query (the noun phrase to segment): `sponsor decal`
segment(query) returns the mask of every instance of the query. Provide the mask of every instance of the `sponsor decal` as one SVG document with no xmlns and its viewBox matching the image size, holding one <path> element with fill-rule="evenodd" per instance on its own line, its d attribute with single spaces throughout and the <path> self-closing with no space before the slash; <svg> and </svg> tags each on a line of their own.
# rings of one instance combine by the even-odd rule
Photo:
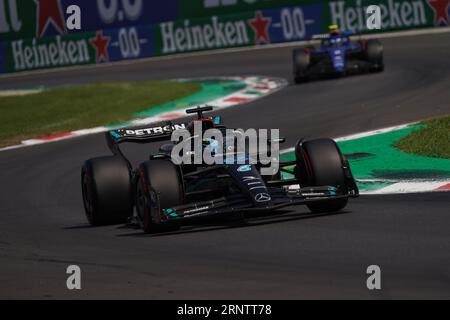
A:
<svg viewBox="0 0 450 320">
<path fill-rule="evenodd" d="M 95 46 L 96 54 L 96 63 L 98 64 L 102 62 L 109 62 L 109 60 L 108 47 L 111 41 L 111 37 L 104 37 L 102 31 L 97 31 L 96 34 L 95 38 L 93 38 L 89 39 L 89 41 L 94 48 Z"/>
<path fill-rule="evenodd" d="M 96 52 L 96 62 L 99 63 L 105 62 L 108 57 L 110 61 L 119 61 L 127 59 L 131 59 L 154 56 L 153 43 L 153 26 L 137 26 L 133 27 L 116 29 L 99 30 L 93 39 L 91 39 L 91 46 L 95 48 Z"/>
<path fill-rule="evenodd" d="M 262 43 L 260 42 L 266 43 L 270 43 L 269 28 L 271 24 L 272 20 L 270 17 L 266 18 L 263 15 L 261 11 L 256 11 L 256 15 L 254 19 L 250 20 L 250 24 L 253 29 L 255 32 L 255 36 L 254 43 L 257 44 Z"/>
<path fill-rule="evenodd" d="M 83 11 L 87 13 L 85 14 L 86 26 L 86 30 L 92 31 L 99 29 L 106 29 L 150 25 L 156 24 L 165 21 L 172 21 L 178 18 L 178 0 L 151 1 L 145 0 L 79 0 L 76 2 L 82 2 Z M 72 0 L 63 0 L 66 1 L 74 1 Z"/>
<path fill-rule="evenodd" d="M 193 209 L 191 209 L 183 212 L 185 213 L 183 213 L 186 217 L 186 215 L 190 215 L 194 213 L 199 213 L 200 215 L 199 211 L 205 211 L 211 208 L 209 207 L 211 206 L 202 206 L 204 207 L 200 207 Z"/>
<path fill-rule="evenodd" d="M 163 211 L 166 215 L 170 215 L 172 217 L 178 217 L 178 216 L 174 209 L 170 208 L 166 209 L 163 209 Z"/>
<path fill-rule="evenodd" d="M 182 26 L 172 21 L 159 24 L 160 28 L 162 43 L 161 54 L 167 54 L 188 51 L 192 51 L 219 48 L 231 46 L 236 46 L 249 45 L 250 43 L 246 22 L 242 20 L 234 21 L 220 21 L 220 17 L 214 16 L 204 24 L 191 24 L 191 20 L 185 20 Z"/>
<path fill-rule="evenodd" d="M 8 2 L 9 7 L 9 11 L 7 11 L 7 7 L 4 0 L 0 0 L 0 35 L 6 33 L 19 32 L 21 29 L 23 24 L 18 14 L 18 10 L 16 1 L 14 0 Z"/>
<path fill-rule="evenodd" d="M 85 64 L 91 62 L 88 43 L 85 39 L 67 38 L 65 39 L 60 36 L 57 36 L 51 40 L 40 41 L 36 39 L 28 40 L 20 40 L 12 41 L 10 45 L 13 63 L 13 71 L 19 71 L 32 69 L 45 68 L 78 64 Z"/>
<path fill-rule="evenodd" d="M 434 13 L 434 23 L 436 26 L 443 25 L 447 26 L 450 25 L 449 15 L 450 7 L 450 0 L 427 0 L 427 1 L 429 5 L 432 9 Z"/>
<path fill-rule="evenodd" d="M 260 193 L 255 196 L 255 201 L 259 203 L 266 202 L 272 201 L 271 200 L 271 198 L 269 194 L 265 193 Z"/>
<path fill-rule="evenodd" d="M 65 22 L 65 20 L 60 0 L 47 0 L 43 1 L 35 1 L 37 6 L 37 15 L 36 32 L 36 36 L 40 38 L 44 36 L 49 26 L 52 25 L 55 30 L 57 30 L 58 34 L 64 34 L 67 32 Z"/>
<path fill-rule="evenodd" d="M 265 185 L 262 180 L 256 177 L 252 176 L 245 176 L 247 177 L 243 177 L 243 182 L 245 182 L 249 188 L 248 190 L 251 191 L 258 189 L 262 189 L 267 190 L 266 186 Z"/>
<path fill-rule="evenodd" d="M 322 192 L 310 192 L 308 193 L 302 193 L 302 196 L 310 197 L 313 196 L 325 196 L 329 195 Z"/>
<path fill-rule="evenodd" d="M 329 187 L 328 190 L 330 194 L 330 195 L 334 196 L 338 194 L 337 193 L 338 189 L 335 187 Z"/>
<path fill-rule="evenodd" d="M 52 37 L 25 39 L 15 40 L 5 44 L 3 52 L 7 54 L 4 56 L 6 72 L 12 72 L 37 69 L 76 65 L 92 63 L 102 63 L 142 57 L 154 56 L 152 33 L 153 29 L 149 27 L 132 27 L 128 28 L 108 30 L 99 30 L 94 33 L 86 33 Z M 1 61 L 2 51 L 0 51 L 0 59 Z"/>
<path fill-rule="evenodd" d="M 175 125 L 169 125 L 157 127 L 138 129 L 132 130 L 134 129 L 120 129 L 116 131 L 123 137 L 139 137 L 157 135 L 165 134 L 169 134 L 177 130 L 181 130 L 186 128 L 186 124 L 179 124 Z"/>
<path fill-rule="evenodd" d="M 51 36 L 71 34 L 79 32 L 92 32 L 111 29 L 153 25 L 165 21 L 172 21 L 178 19 L 178 0 L 166 0 L 156 3 L 152 1 L 136 0 L 22 0 L 0 0 L 0 41 L 49 37 Z"/>
<path fill-rule="evenodd" d="M 242 165 L 244 166 L 240 166 L 237 170 L 237 171 L 242 173 L 243 172 L 248 172 L 252 170 L 251 167 L 251 165 Z"/>
<path fill-rule="evenodd" d="M 448 4 L 450 0 L 381 0 L 369 2 L 360 0 L 346 1 L 330 1 L 328 4 L 331 23 L 338 25 L 344 30 L 355 32 L 367 30 L 367 22 L 370 17 L 370 7 L 377 7 L 380 11 L 381 24 L 380 29 L 397 29 L 419 27 L 431 26 L 430 7 L 435 11 L 435 19 L 434 24 L 438 25 L 443 22 L 448 24 Z"/>
<path fill-rule="evenodd" d="M 301 40 L 321 32 L 322 4 L 313 4 L 275 9 L 249 11 L 231 15 L 212 16 L 199 19 L 188 19 L 164 22 L 159 25 L 159 54 L 171 54 L 181 52 L 185 52 L 260 44 L 266 44 L 278 42 Z"/>
</svg>

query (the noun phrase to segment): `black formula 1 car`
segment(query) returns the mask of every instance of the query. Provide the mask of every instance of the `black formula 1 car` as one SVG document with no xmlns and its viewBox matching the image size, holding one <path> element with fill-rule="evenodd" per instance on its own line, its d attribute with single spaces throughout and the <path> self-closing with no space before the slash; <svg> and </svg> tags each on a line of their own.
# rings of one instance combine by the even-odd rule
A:
<svg viewBox="0 0 450 320">
<path fill-rule="evenodd" d="M 382 72 L 384 69 L 383 47 L 380 41 L 376 39 L 362 39 L 352 42 L 348 33 L 343 34 L 325 35 L 319 35 L 315 37 L 321 40 L 321 44 L 317 48 L 311 45 L 304 48 L 295 49 L 293 52 L 293 74 L 295 83 L 301 83 L 313 78 L 324 76 L 343 76 L 349 74 L 372 72 Z"/>
<path fill-rule="evenodd" d="M 170 231 L 176 230 L 183 224 L 200 220 L 204 218 L 218 216 L 242 219 L 249 213 L 263 214 L 284 207 L 296 205 L 306 205 L 313 213 L 336 212 L 346 207 L 349 197 L 356 197 L 359 193 L 348 163 L 333 140 L 325 139 L 299 141 L 296 146 L 296 161 L 280 162 L 280 171 L 271 176 L 261 176 L 262 164 L 237 164 L 233 161 L 220 165 L 201 165 L 187 164 L 175 165 L 171 156 L 175 143 L 169 143 L 161 146 L 159 152 L 152 155 L 134 169 L 118 146 L 123 143 L 149 143 L 157 141 L 171 141 L 171 135 L 176 130 L 187 128 L 195 122 L 201 122 L 202 128 L 226 129 L 219 117 L 205 119 L 202 112 L 211 111 L 210 106 L 188 110 L 188 114 L 197 113 L 199 117 L 188 124 L 173 124 L 169 122 L 157 127 L 137 129 L 123 129 L 107 132 L 106 139 L 109 147 L 114 155 L 91 159 L 84 163 L 81 176 L 83 200 L 86 214 L 90 223 L 95 226 L 125 223 L 127 221 L 134 221 L 147 233 Z M 282 179 L 281 172 L 289 173 L 294 178 Z"/>
</svg>

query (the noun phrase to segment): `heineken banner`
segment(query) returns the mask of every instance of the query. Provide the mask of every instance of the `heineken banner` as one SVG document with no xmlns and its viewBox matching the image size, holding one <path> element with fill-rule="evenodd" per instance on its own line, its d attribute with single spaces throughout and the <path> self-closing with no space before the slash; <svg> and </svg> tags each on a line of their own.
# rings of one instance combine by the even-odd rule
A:
<svg viewBox="0 0 450 320">
<path fill-rule="evenodd" d="M 347 0 L 327 1 L 257 0 L 190 0 L 188 5 L 185 1 L 180 2 L 180 11 L 186 18 L 176 21 L 164 22 L 159 24 L 155 47 L 158 54 L 165 54 L 222 48 L 227 47 L 253 45 L 303 40 L 309 38 L 313 34 L 326 33 L 330 24 L 337 24 L 344 31 L 369 33 L 366 26 L 367 16 L 367 7 L 371 5 L 379 5 L 381 10 L 382 28 L 372 32 L 382 32 L 418 28 L 449 26 L 450 0 Z M 280 4 L 292 4 L 299 4 L 294 6 L 279 7 Z M 202 16 L 199 18 L 188 18 L 193 15 Z"/>
<path fill-rule="evenodd" d="M 40 38 L 48 36 L 53 36 L 76 32 L 86 32 L 98 30 L 141 25 L 150 25 L 165 21 L 178 19 L 178 0 L 151 1 L 147 0 L 0 0 L 0 41 L 9 40 L 31 38 L 35 37 Z M 74 4 L 81 8 L 81 30 L 67 30 L 66 21 L 69 16 L 66 12 L 67 8 Z"/>
<path fill-rule="evenodd" d="M 329 24 L 338 24 L 342 30 L 366 33 L 366 10 L 369 5 L 380 5 L 382 29 L 374 32 L 450 26 L 450 0 L 337 0 L 333 1 L 317 0 L 166 0 L 162 1 L 132 0 L 0 0 L 0 73 L 23 71 L 86 64 L 91 64 L 196 51 L 305 40 L 316 34 L 327 32 Z M 81 30 L 70 31 L 66 26 L 66 10 L 72 3 L 81 7 Z"/>
<path fill-rule="evenodd" d="M 201 50 L 205 50 L 222 48 L 303 40 L 321 32 L 322 26 L 322 3 L 305 5 L 275 9 L 258 10 L 245 12 L 241 14 L 214 16 L 198 19 L 186 19 L 173 22 L 166 22 L 159 24 L 156 40 L 156 52 L 161 55 Z"/>
<path fill-rule="evenodd" d="M 76 65 L 102 63 L 154 56 L 153 45 L 153 27 L 149 26 L 140 26 L 127 28 L 100 30 L 95 32 L 83 33 L 79 33 L 70 35 L 40 38 L 22 39 L 14 40 L 8 43 L 3 44 L 3 54 L 0 54 L 0 63 L 3 57 L 3 69 L 7 72 L 13 72 Z"/>
<path fill-rule="evenodd" d="M 367 31 L 366 24 L 366 8 L 370 5 L 380 5 L 382 21 L 382 29 L 373 31 L 380 32 L 405 29 L 431 27 L 446 26 L 450 25 L 449 17 L 450 11 L 450 0 L 344 0 L 340 1 L 327 1 L 324 20 L 332 24 L 337 24 L 344 30 L 355 32 L 362 31 Z"/>
</svg>

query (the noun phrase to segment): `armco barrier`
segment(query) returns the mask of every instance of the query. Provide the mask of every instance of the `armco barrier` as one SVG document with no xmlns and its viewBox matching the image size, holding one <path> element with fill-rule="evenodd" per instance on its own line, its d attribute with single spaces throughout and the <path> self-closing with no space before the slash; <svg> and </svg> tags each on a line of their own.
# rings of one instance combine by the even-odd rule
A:
<svg viewBox="0 0 450 320">
<path fill-rule="evenodd" d="M 68 32 L 60 23 L 67 5 L 75 0 L 48 0 L 36 2 L 32 0 L 10 1 L 0 0 L 0 39 L 5 39 L 0 46 L 0 73 L 32 70 L 84 64 L 91 64 L 205 50 L 304 40 L 314 34 L 326 32 L 329 24 L 337 24 L 346 30 L 365 33 L 365 8 L 372 4 L 380 5 L 382 13 L 382 29 L 374 32 L 450 26 L 448 1 L 426 0 L 338 0 L 332 1 L 314 0 L 166 0 L 157 2 L 140 0 L 81 0 L 75 1 L 83 10 L 83 31 L 75 33 Z M 22 8 L 33 8 L 29 12 Z M 45 9 L 42 17 L 40 9 Z M 40 7 L 43 3 L 48 7 Z"/>
</svg>

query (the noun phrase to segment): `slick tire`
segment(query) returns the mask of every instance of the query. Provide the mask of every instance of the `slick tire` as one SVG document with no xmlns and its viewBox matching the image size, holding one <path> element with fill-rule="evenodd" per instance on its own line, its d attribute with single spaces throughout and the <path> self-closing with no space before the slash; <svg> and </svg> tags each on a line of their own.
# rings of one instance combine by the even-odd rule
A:
<svg viewBox="0 0 450 320">
<path fill-rule="evenodd" d="M 294 81 L 297 85 L 298 84 L 308 81 L 307 70 L 310 64 L 310 54 L 304 49 L 298 49 L 294 50 L 292 55 L 293 63 L 293 69 Z"/>
<path fill-rule="evenodd" d="M 379 40 L 374 39 L 370 39 L 367 43 L 367 59 L 371 66 L 370 69 L 371 72 L 380 72 L 384 71 L 384 51 L 383 46 Z"/>
<path fill-rule="evenodd" d="M 298 144 L 296 149 L 297 165 L 296 175 L 299 180 L 304 182 L 302 186 L 332 186 L 338 188 L 344 194 L 348 194 L 348 187 L 346 182 L 346 178 L 344 170 L 344 158 L 339 148 L 334 140 L 330 139 L 318 139 L 304 142 Z M 308 208 L 314 213 L 336 212 L 345 208 L 348 202 L 348 198 L 338 198 L 340 199 L 325 200 L 308 203 Z"/>
<path fill-rule="evenodd" d="M 82 168 L 81 177 L 82 191 L 83 201 L 87 219 L 92 226 L 101 226 L 125 223 L 128 217 L 132 215 L 133 206 L 131 192 L 131 181 L 130 172 L 127 164 L 121 157 L 115 156 L 111 156 L 92 159 L 85 162 Z"/>
<path fill-rule="evenodd" d="M 179 168 L 169 160 L 156 159 L 142 163 L 139 168 L 139 176 L 136 188 L 136 208 L 138 217 L 141 221 L 142 227 L 145 233 L 154 233 L 174 231 L 179 230 L 179 225 L 173 223 L 161 222 L 161 210 L 168 209 L 183 203 L 184 197 L 184 190 Z"/>
</svg>

